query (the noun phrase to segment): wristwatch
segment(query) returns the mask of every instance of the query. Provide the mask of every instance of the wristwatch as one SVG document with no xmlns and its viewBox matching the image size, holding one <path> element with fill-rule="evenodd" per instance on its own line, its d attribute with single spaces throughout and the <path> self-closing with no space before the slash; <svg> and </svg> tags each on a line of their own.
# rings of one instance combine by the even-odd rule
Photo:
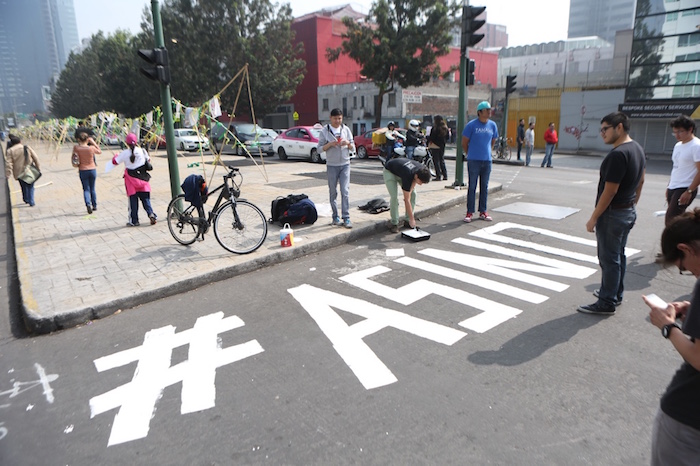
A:
<svg viewBox="0 0 700 466">
<path fill-rule="evenodd" d="M 680 330 L 681 330 L 681 328 L 678 324 L 674 323 L 670 324 L 668 324 L 663 327 L 662 326 L 661 332 L 663 337 L 667 339 L 669 338 L 671 333 L 671 329 L 675 327 L 676 328 Z"/>
</svg>

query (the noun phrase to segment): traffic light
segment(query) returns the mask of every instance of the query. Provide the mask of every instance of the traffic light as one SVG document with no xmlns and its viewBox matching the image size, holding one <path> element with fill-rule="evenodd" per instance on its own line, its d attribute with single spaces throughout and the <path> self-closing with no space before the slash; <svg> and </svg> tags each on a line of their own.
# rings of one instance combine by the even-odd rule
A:
<svg viewBox="0 0 700 466">
<path fill-rule="evenodd" d="M 468 63 L 468 69 L 467 80 L 466 84 L 469 85 L 473 85 L 475 82 L 475 78 L 474 74 L 475 68 L 475 61 L 470 59 Z"/>
<path fill-rule="evenodd" d="M 144 66 L 140 68 L 141 73 L 151 80 L 157 81 L 165 85 L 170 84 L 170 75 L 167 49 L 160 47 L 161 48 L 149 49 L 139 49 L 138 55 L 147 62 L 151 66 Z"/>
<path fill-rule="evenodd" d="M 518 75 L 508 75 L 507 77 L 506 90 L 506 96 L 515 92 L 516 81 L 515 80 L 517 76 Z"/>
<path fill-rule="evenodd" d="M 486 20 L 477 20 L 476 18 L 484 12 L 486 8 L 485 6 L 476 7 L 463 5 L 462 16 L 461 51 L 463 56 L 466 52 L 467 47 L 473 47 L 477 44 L 484 38 L 484 34 L 475 34 L 479 29 L 484 26 Z"/>
</svg>

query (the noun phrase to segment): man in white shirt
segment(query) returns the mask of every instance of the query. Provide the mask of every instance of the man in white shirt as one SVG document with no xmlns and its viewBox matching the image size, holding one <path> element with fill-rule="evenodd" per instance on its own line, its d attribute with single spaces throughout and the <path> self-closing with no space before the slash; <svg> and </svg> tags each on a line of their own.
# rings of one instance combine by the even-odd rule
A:
<svg viewBox="0 0 700 466">
<path fill-rule="evenodd" d="M 673 166 L 669 183 L 666 192 L 666 198 L 668 206 L 665 218 L 666 227 L 670 224 L 671 220 L 683 213 L 696 197 L 698 188 L 700 184 L 700 139 L 694 135 L 696 124 L 694 120 L 685 115 L 681 115 L 670 123 L 672 131 L 678 142 L 674 147 L 672 156 Z"/>
<path fill-rule="evenodd" d="M 530 165 L 531 156 L 534 148 L 534 129 L 535 125 L 534 122 L 530 122 L 528 128 L 525 132 L 525 136 L 524 140 L 526 148 L 526 166 Z"/>
</svg>

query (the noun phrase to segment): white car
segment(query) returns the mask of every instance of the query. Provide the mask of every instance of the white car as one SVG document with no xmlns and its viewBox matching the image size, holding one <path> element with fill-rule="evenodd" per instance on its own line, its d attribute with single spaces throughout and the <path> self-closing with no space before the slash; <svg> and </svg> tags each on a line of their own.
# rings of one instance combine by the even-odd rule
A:
<svg viewBox="0 0 700 466">
<path fill-rule="evenodd" d="M 174 129 L 175 137 L 175 147 L 180 150 L 185 151 L 191 151 L 198 150 L 201 144 L 203 150 L 209 150 L 209 139 L 201 134 L 198 136 L 196 131 L 192 129 Z"/>
<path fill-rule="evenodd" d="M 273 141 L 273 149 L 277 153 L 280 160 L 285 160 L 288 158 L 298 157 L 305 158 L 314 163 L 322 163 L 326 161 L 326 156 L 325 152 L 319 152 L 317 147 L 321 130 L 315 127 L 307 126 L 299 126 L 288 129 L 281 134 Z"/>
<path fill-rule="evenodd" d="M 105 134 L 103 137 L 103 143 L 110 146 L 115 145 L 120 145 L 120 142 L 119 137 L 112 133 L 108 133 L 110 134 Z"/>
</svg>

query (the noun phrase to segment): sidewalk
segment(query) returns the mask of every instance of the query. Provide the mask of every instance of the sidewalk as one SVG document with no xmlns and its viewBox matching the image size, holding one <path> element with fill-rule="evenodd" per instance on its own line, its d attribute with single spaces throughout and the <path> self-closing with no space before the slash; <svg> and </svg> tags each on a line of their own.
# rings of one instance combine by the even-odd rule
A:
<svg viewBox="0 0 700 466">
<path fill-rule="evenodd" d="M 204 241 L 188 246 L 179 245 L 171 236 L 166 221 L 166 209 L 171 198 L 166 152 L 153 152 L 152 204 L 160 221 L 151 227 L 142 207 L 139 212 L 141 227 L 126 228 L 128 202 L 122 180 L 123 166 L 117 167 L 109 173 L 104 173 L 105 164 L 117 150 L 105 150 L 98 158 L 98 177 L 97 182 L 98 210 L 88 216 L 83 200 L 82 190 L 77 171 L 70 163 L 71 146 L 63 146 L 57 155 L 48 152 L 47 144 L 29 143 L 39 154 L 43 175 L 36 185 L 34 208 L 23 204 L 18 182 L 9 179 L 11 210 L 23 311 L 26 325 L 32 333 L 46 333 L 79 325 L 91 320 L 108 316 L 119 310 L 180 293 L 243 273 L 346 243 L 371 234 L 388 235 L 389 212 L 374 215 L 356 209 L 376 196 L 389 200 L 379 169 L 362 165 L 380 164 L 377 159 L 353 160 L 350 192 L 352 229 L 331 227 L 329 217 L 322 217 L 312 226 L 295 226 L 295 245 L 290 248 L 280 247 L 279 226 L 269 224 L 268 236 L 262 247 L 249 255 L 235 255 L 223 250 L 210 230 Z M 271 200 L 292 193 L 305 193 L 317 204 L 328 204 L 328 190 L 324 165 L 298 161 L 259 165 L 245 165 L 244 157 L 223 155 L 223 162 L 242 167 L 243 181 L 241 197 L 255 204 L 269 217 Z M 447 182 L 433 182 L 418 187 L 416 211 L 424 228 L 431 224 L 429 216 L 454 205 L 466 203 L 466 190 L 446 189 Z M 202 161 L 198 152 L 178 157 L 181 181 L 191 173 L 202 174 L 202 166 L 206 168 L 207 181 L 211 178 L 213 155 L 204 155 L 205 165 L 187 167 L 190 163 Z M 224 169 L 218 166 L 216 177 L 211 185 L 218 186 Z M 498 191 L 502 187 L 494 182 L 489 191 Z M 366 183 L 368 178 L 377 182 Z"/>
</svg>

